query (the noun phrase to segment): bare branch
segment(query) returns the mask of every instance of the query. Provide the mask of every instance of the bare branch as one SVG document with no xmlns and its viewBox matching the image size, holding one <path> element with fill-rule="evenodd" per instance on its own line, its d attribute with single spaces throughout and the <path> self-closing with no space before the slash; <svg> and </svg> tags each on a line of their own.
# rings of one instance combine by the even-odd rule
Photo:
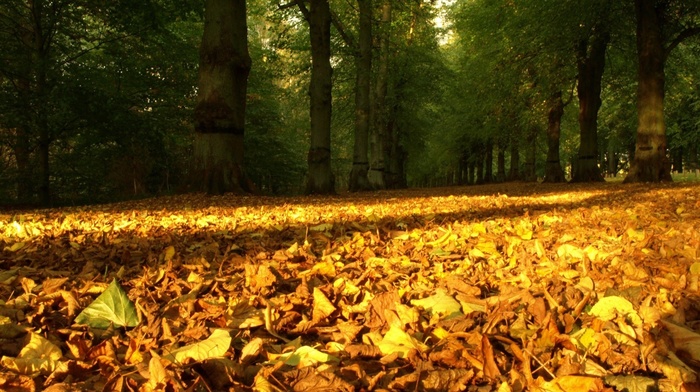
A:
<svg viewBox="0 0 700 392">
<path fill-rule="evenodd" d="M 681 43 L 685 40 L 693 36 L 700 34 L 700 26 L 695 26 L 686 29 L 680 32 L 670 43 L 665 50 L 664 56 L 664 60 L 670 55 L 671 51 L 677 47 Z"/>
<path fill-rule="evenodd" d="M 357 47 L 354 38 L 348 33 L 343 24 L 336 13 L 331 10 L 331 20 L 333 25 L 339 33 L 344 41 L 353 51 L 357 51 Z"/>
</svg>

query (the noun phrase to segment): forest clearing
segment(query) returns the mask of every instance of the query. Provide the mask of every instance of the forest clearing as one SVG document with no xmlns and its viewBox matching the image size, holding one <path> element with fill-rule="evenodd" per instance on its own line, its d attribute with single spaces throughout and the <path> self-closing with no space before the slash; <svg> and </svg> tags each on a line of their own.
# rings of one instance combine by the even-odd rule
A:
<svg viewBox="0 0 700 392">
<path fill-rule="evenodd" d="M 210 391 L 404 390 L 413 391 L 690 391 L 698 389 L 697 372 L 700 357 L 698 283 L 700 272 L 700 186 L 696 183 L 650 184 L 510 184 L 371 192 L 331 196 L 279 197 L 179 195 L 112 204 L 0 214 L 0 389 L 10 391 L 144 391 L 167 390 Z"/>
</svg>

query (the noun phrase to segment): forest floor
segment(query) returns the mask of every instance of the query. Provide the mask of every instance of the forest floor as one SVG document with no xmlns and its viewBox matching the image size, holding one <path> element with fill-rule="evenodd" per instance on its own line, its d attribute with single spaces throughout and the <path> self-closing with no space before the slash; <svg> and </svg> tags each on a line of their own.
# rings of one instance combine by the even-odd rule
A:
<svg viewBox="0 0 700 392">
<path fill-rule="evenodd" d="M 347 391 L 357 390 L 460 391 L 691 391 L 699 389 L 696 370 L 700 369 L 700 312 L 700 184 L 636 185 L 611 184 L 557 185 L 510 184 L 290 198 L 185 195 L 98 206 L 17 212 L 0 216 L 0 389 L 11 391 L 145 391 L 168 390 L 213 391 Z"/>
</svg>

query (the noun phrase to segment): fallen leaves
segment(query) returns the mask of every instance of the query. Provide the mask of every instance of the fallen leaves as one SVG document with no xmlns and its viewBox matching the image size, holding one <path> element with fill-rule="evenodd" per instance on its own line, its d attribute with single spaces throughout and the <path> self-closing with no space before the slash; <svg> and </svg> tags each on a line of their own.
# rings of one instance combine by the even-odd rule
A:
<svg viewBox="0 0 700 392">
<path fill-rule="evenodd" d="M 700 316 L 698 285 L 700 273 L 700 187 L 681 184 L 656 186 L 507 184 L 500 186 L 381 192 L 325 198 L 293 198 L 179 196 L 102 206 L 21 212 L 0 218 L 0 389 L 21 391 L 42 390 L 254 390 L 259 391 L 304 390 L 544 391 L 687 390 L 697 388 L 700 365 L 700 340 L 694 328 Z"/>
</svg>

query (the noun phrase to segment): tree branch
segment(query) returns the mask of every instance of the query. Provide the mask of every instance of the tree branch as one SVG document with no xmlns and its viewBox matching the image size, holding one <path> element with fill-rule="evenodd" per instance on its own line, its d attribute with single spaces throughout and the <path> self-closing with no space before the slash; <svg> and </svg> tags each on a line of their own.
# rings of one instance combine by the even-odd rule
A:
<svg viewBox="0 0 700 392">
<path fill-rule="evenodd" d="M 342 22 L 338 17 L 336 13 L 331 10 L 331 20 L 333 25 L 339 33 L 344 41 L 353 51 L 357 51 L 357 47 L 354 39 L 346 30 Z"/>
<path fill-rule="evenodd" d="M 700 34 L 700 26 L 695 26 L 693 27 L 687 28 L 679 33 L 671 42 L 665 50 L 664 56 L 664 60 L 669 56 L 671 51 L 674 49 L 681 43 L 685 40 L 693 36 Z"/>
</svg>

